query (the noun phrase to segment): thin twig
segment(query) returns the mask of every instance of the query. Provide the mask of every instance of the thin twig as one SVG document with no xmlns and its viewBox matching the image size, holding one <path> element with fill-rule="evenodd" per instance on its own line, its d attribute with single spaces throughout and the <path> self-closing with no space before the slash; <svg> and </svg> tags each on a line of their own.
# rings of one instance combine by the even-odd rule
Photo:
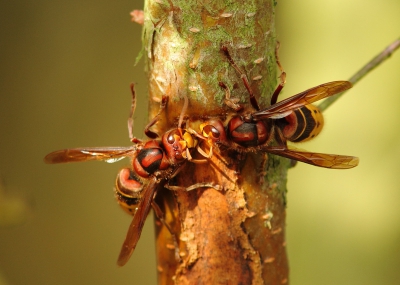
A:
<svg viewBox="0 0 400 285">
<path fill-rule="evenodd" d="M 362 78 L 373 69 L 379 65 L 383 62 L 389 57 L 390 57 L 393 52 L 400 47 L 400 38 L 399 38 L 384 49 L 381 53 L 376 56 L 369 62 L 351 77 L 348 81 L 349 81 L 354 85 Z M 322 111 L 326 110 L 329 106 L 339 98 L 347 91 L 338 94 L 334 96 L 332 96 L 328 98 L 318 106 L 321 111 Z"/>
</svg>

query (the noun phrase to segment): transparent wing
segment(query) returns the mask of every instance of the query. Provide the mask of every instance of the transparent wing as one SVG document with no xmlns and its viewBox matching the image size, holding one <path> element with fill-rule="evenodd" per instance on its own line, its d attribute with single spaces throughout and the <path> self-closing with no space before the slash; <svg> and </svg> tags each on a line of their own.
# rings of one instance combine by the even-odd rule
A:
<svg viewBox="0 0 400 285">
<path fill-rule="evenodd" d="M 46 163 L 53 164 L 61 163 L 76 162 L 95 160 L 103 160 L 109 162 L 114 162 L 123 158 L 131 156 L 135 153 L 137 149 L 136 145 L 128 147 L 93 147 L 81 148 L 67 149 L 55 151 L 45 156 L 44 160 Z"/>
<path fill-rule="evenodd" d="M 117 264 L 121 266 L 125 265 L 131 256 L 134 251 L 141 234 L 145 221 L 148 215 L 151 208 L 151 203 L 153 199 L 155 193 L 159 184 L 156 178 L 152 178 L 149 183 L 143 191 L 142 199 L 139 204 L 136 212 L 130 225 L 124 242 L 121 249 L 118 259 Z"/>
<path fill-rule="evenodd" d="M 301 150 L 295 149 L 290 149 L 282 147 L 265 147 L 264 150 L 270 153 L 274 154 L 299 161 L 316 166 L 320 167 L 336 169 L 347 169 L 352 168 L 358 165 L 359 161 L 359 157 L 340 155 L 309 152 Z"/>
<path fill-rule="evenodd" d="M 290 114 L 294 110 L 322 99 L 336 94 L 344 91 L 352 87 L 351 83 L 347 81 L 334 81 L 317 86 L 309 89 L 298 94 L 294 95 L 271 106 L 263 110 L 259 111 L 253 113 L 252 116 L 255 120 L 259 120 L 263 119 L 272 118 L 276 119 L 284 117 Z"/>
</svg>

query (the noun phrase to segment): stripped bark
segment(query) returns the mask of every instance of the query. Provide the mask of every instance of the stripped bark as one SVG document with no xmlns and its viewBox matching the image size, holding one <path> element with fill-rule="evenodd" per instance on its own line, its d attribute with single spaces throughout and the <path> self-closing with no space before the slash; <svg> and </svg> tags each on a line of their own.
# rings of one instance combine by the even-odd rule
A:
<svg viewBox="0 0 400 285">
<path fill-rule="evenodd" d="M 289 164 L 288 160 L 270 155 L 266 166 L 264 183 L 259 184 L 258 169 L 263 157 L 259 152 L 241 156 L 230 150 L 217 149 L 208 163 L 204 164 L 187 163 L 170 184 L 185 187 L 205 182 L 220 186 L 224 190 L 202 187 L 189 191 L 171 191 L 164 188 L 158 192 L 157 202 L 165 213 L 165 219 L 178 237 L 180 258 L 177 258 L 173 240 L 168 231 L 161 223 L 157 222 L 157 255 L 159 284 L 288 284 L 288 268 L 285 246 L 285 211 L 286 175 Z M 166 93 L 170 98 L 166 111 L 155 127 L 159 135 L 176 126 L 183 104 L 182 96 L 186 95 L 189 99 L 189 106 L 186 114 L 192 128 L 197 130 L 198 122 L 214 116 L 224 121 L 236 113 L 224 104 L 225 91 L 219 87 L 219 81 L 224 82 L 231 91 L 231 97 L 240 98 L 246 112 L 253 111 L 248 99 L 248 94 L 240 78 L 220 50 L 221 45 L 227 46 L 238 65 L 245 71 L 260 105 L 267 106 L 276 84 L 274 8 L 276 4 L 274 0 L 244 1 L 215 1 L 203 2 L 187 0 L 176 0 L 162 1 L 146 0 L 144 15 L 144 52 L 149 80 L 150 120 L 158 111 L 158 100 Z"/>
</svg>

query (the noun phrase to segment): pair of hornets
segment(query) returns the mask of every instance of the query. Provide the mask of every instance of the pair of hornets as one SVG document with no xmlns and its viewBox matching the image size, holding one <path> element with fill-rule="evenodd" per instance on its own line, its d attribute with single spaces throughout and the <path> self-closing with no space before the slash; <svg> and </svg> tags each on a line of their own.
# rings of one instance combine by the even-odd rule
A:
<svg viewBox="0 0 400 285">
<path fill-rule="evenodd" d="M 93 147 L 68 149 L 52 152 L 45 157 L 45 162 L 50 164 L 96 160 L 111 162 L 127 157 L 131 158 L 131 168 L 124 168 L 117 175 L 115 191 L 118 202 L 124 210 L 133 215 L 133 219 L 130 225 L 118 259 L 118 265 L 123 266 L 129 259 L 133 252 L 140 237 L 143 226 L 150 209 L 154 209 L 157 216 L 163 221 L 162 212 L 153 199 L 158 189 L 163 186 L 181 170 L 186 162 L 203 163 L 212 155 L 213 147 L 217 147 L 234 150 L 240 153 L 255 151 L 270 153 L 324 168 L 345 169 L 358 166 L 358 157 L 307 152 L 288 148 L 287 141 L 298 142 L 305 141 L 314 137 L 321 131 L 323 124 L 322 113 L 311 103 L 344 91 L 352 87 L 351 83 L 346 81 L 335 81 L 319 85 L 281 101 L 277 103 L 277 98 L 284 84 L 284 78 L 285 74 L 277 58 L 277 63 L 281 71 L 281 81 L 274 93 L 271 100 L 271 106 L 261 110 L 258 105 L 246 76 L 234 61 L 224 45 L 221 49 L 230 63 L 240 75 L 249 94 L 251 106 L 256 110 L 252 113 L 239 115 L 242 109 L 234 99 L 230 98 L 228 88 L 221 81 L 220 86 L 226 90 L 226 105 L 238 112 L 226 123 L 217 118 L 210 119 L 202 123 L 198 131 L 182 126 L 187 106 L 187 97 L 181 113 L 177 127 L 166 132 L 161 139 L 157 139 L 158 135 L 149 129 L 157 122 L 160 114 L 165 108 L 168 102 L 168 96 L 163 96 L 159 113 L 145 128 L 145 134 L 151 139 L 143 141 L 133 137 L 132 131 L 133 121 L 132 117 L 135 109 L 135 93 L 133 84 L 131 85 L 132 95 L 132 107 L 128 125 L 129 135 L 133 145 L 128 147 Z M 192 159 L 196 150 L 205 159 Z M 205 143 L 209 149 L 207 154 L 201 147 Z M 271 141 L 275 142 L 272 147 Z"/>
</svg>

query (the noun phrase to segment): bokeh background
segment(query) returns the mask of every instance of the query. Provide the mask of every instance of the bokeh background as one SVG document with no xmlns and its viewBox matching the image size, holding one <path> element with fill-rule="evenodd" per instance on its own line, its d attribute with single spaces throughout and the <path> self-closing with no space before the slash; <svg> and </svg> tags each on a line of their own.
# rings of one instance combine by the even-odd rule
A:
<svg viewBox="0 0 400 285">
<path fill-rule="evenodd" d="M 153 229 L 151 220 L 147 223 L 134 255 L 123 269 L 116 266 L 117 256 L 131 219 L 120 210 L 114 200 L 112 189 L 116 173 L 126 162 L 108 165 L 96 162 L 49 166 L 41 161 L 46 153 L 60 148 L 88 146 L 129 145 L 126 124 L 130 103 L 129 82 L 136 81 L 139 103 L 135 123 L 135 134 L 140 137 L 144 128 L 147 94 L 142 62 L 133 66 L 141 45 L 141 27 L 130 22 L 129 12 L 134 9 L 142 9 L 141 1 L 65 1 L 1 1 L 0 6 L 0 180 L 0 284 L 16 285 L 37 284 L 156 284 Z M 360 156 L 361 162 L 357 168 L 346 171 L 330 170 L 299 164 L 289 172 L 288 195 L 287 243 L 291 272 L 291 284 L 399 284 L 400 276 L 400 112 L 400 51 L 364 79 L 325 112 L 326 127 L 320 137 L 300 147 L 313 151 Z M 400 0 L 367 1 L 307 0 L 303 1 L 279 1 L 277 8 L 277 34 L 281 44 L 281 60 L 288 75 L 284 95 L 289 96 L 321 83 L 348 78 L 364 64 L 400 35 Z"/>
</svg>

